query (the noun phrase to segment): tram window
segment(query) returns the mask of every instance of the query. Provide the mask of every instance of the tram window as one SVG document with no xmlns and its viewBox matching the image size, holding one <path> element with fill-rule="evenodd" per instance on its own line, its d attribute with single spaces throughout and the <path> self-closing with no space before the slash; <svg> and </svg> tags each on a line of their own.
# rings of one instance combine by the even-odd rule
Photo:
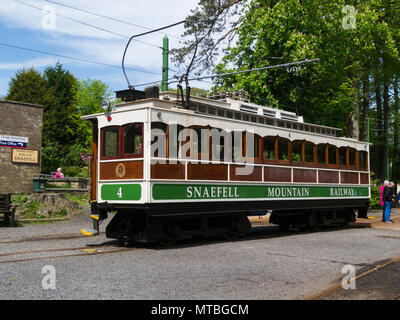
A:
<svg viewBox="0 0 400 320">
<path fill-rule="evenodd" d="M 257 122 L 257 117 L 255 116 L 251 116 L 251 122 L 257 123 L 255 122 Z"/>
<path fill-rule="evenodd" d="M 322 134 L 326 134 L 326 129 L 324 128 L 322 128 L 321 131 Z"/>
<path fill-rule="evenodd" d="M 241 120 L 241 113 L 235 113 L 235 119 L 237 120 Z"/>
<path fill-rule="evenodd" d="M 317 127 L 316 129 L 316 133 L 321 133 L 321 128 Z"/>
<path fill-rule="evenodd" d="M 225 143 L 229 143 L 230 138 L 229 137 L 229 133 L 225 131 L 222 131 L 215 144 L 212 138 L 212 141 L 211 139 L 212 145 L 212 155 L 213 159 L 211 160 L 219 160 L 224 161 L 225 153 Z"/>
<path fill-rule="evenodd" d="M 356 166 L 356 150 L 351 148 L 349 150 L 349 166 Z"/>
<path fill-rule="evenodd" d="M 359 154 L 359 170 L 362 171 L 366 171 L 367 169 L 368 157 L 368 153 L 364 151 L 360 151 Z"/>
<path fill-rule="evenodd" d="M 292 129 L 297 130 L 297 124 L 293 123 L 292 125 Z"/>
<path fill-rule="evenodd" d="M 318 163 L 325 164 L 326 162 L 326 145 L 324 144 L 319 144 L 317 147 L 317 155 Z"/>
<path fill-rule="evenodd" d="M 264 159 L 275 160 L 275 137 L 264 137 L 263 140 L 263 157 Z"/>
<path fill-rule="evenodd" d="M 305 152 L 305 162 L 314 162 L 314 145 L 312 143 L 306 142 L 305 143 L 305 148 L 304 146 Z"/>
<path fill-rule="evenodd" d="M 336 148 L 337 147 L 333 146 L 328 145 L 328 163 L 331 164 L 335 164 L 337 163 L 336 154 Z"/>
<path fill-rule="evenodd" d="M 216 109 L 213 107 L 208 107 L 208 113 L 214 115 L 216 113 Z"/>
<path fill-rule="evenodd" d="M 207 113 L 207 107 L 202 105 L 200 105 L 199 108 L 199 112 L 202 113 Z"/>
<path fill-rule="evenodd" d="M 142 126 L 138 124 L 130 124 L 124 128 L 124 153 L 127 154 L 141 154 L 142 152 L 142 137 L 143 139 L 142 130 Z"/>
<path fill-rule="evenodd" d="M 225 111 L 222 109 L 218 109 L 218 113 L 217 111 L 218 116 L 224 117 L 225 115 Z"/>
<path fill-rule="evenodd" d="M 280 120 L 278 120 L 278 126 L 281 127 L 285 127 L 285 122 Z"/>
<path fill-rule="evenodd" d="M 242 158 L 242 148 L 243 136 L 244 138 L 243 134 L 241 135 L 232 133 L 231 135 L 232 139 L 231 138 L 232 150 L 232 160 L 241 162 Z"/>
<path fill-rule="evenodd" d="M 233 118 L 233 112 L 231 111 L 226 111 L 226 117 L 229 118 Z"/>
<path fill-rule="evenodd" d="M 316 128 L 315 127 L 311 127 L 311 132 L 315 133 L 316 132 Z"/>
<path fill-rule="evenodd" d="M 289 150 L 289 141 L 285 139 L 279 138 L 278 143 L 278 160 L 288 160 Z"/>
<path fill-rule="evenodd" d="M 273 127 L 274 123 L 274 120 L 270 119 L 266 119 L 266 124 L 268 125 L 272 125 Z"/>
<path fill-rule="evenodd" d="M 310 131 L 310 127 L 306 125 L 304 128 L 305 131 Z"/>
<path fill-rule="evenodd" d="M 303 125 L 299 124 L 298 126 L 298 130 L 303 130 Z"/>
<path fill-rule="evenodd" d="M 243 120 L 245 121 L 249 121 L 249 115 L 243 114 Z"/>
<path fill-rule="evenodd" d="M 263 124 L 264 124 L 264 118 L 260 117 L 258 117 L 258 123 Z"/>
<path fill-rule="evenodd" d="M 339 164 L 343 166 L 346 166 L 347 164 L 347 159 L 346 161 L 347 155 L 347 148 L 343 147 L 341 148 L 339 148 Z"/>
<path fill-rule="evenodd" d="M 197 154 L 201 154 L 202 152 L 202 143 L 201 128 L 197 127 L 193 128 L 191 128 L 190 133 L 191 148 L 192 152 L 196 151 L 197 149 Z"/>
<path fill-rule="evenodd" d="M 103 136 L 103 156 L 106 157 L 113 157 L 118 156 L 118 146 L 119 128 L 106 128 L 108 129 L 104 129 Z"/>
<path fill-rule="evenodd" d="M 292 142 L 292 161 L 295 162 L 302 162 L 302 141 L 297 140 Z"/>
<path fill-rule="evenodd" d="M 151 125 L 151 130 L 152 128 L 151 134 L 152 146 L 151 148 L 152 152 L 152 156 L 157 157 L 166 157 L 166 141 L 167 137 L 166 134 L 167 130 L 167 126 L 165 123 L 157 122 L 152 122 Z"/>
</svg>

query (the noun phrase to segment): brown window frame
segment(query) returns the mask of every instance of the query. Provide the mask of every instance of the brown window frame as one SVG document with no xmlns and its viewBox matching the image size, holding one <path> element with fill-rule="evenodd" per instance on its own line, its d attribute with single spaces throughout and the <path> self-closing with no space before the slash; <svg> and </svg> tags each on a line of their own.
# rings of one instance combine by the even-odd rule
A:
<svg viewBox="0 0 400 320">
<path fill-rule="evenodd" d="M 100 138 L 101 136 L 100 147 L 101 152 L 100 155 L 100 160 L 112 160 L 116 159 L 137 158 L 143 158 L 143 151 L 144 143 L 143 145 L 144 135 L 144 123 L 134 122 L 136 123 L 130 123 L 120 126 L 112 125 L 114 126 L 109 126 L 101 128 Z M 125 137 L 124 136 L 124 129 L 132 124 L 141 126 L 142 137 L 141 144 L 141 153 L 125 153 L 124 150 Z M 118 141 L 117 155 L 109 157 L 104 156 L 104 138 L 105 132 L 110 129 L 118 129 L 118 137 L 117 141 Z"/>
</svg>

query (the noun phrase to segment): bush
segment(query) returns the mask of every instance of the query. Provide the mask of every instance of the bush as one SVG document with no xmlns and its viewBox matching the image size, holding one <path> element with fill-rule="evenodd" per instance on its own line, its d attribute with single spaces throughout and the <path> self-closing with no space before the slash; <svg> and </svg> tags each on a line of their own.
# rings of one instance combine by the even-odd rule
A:
<svg viewBox="0 0 400 320">
<path fill-rule="evenodd" d="M 62 171 L 66 177 L 75 177 L 88 178 L 88 167 L 70 166 L 68 167 L 62 168 Z"/>
<path fill-rule="evenodd" d="M 376 209 L 380 209 L 382 208 L 380 205 L 380 189 L 379 189 L 382 184 L 379 179 L 374 179 L 375 175 L 374 172 L 371 172 L 370 175 L 371 194 L 370 203 L 370 208 L 374 210 Z"/>
</svg>

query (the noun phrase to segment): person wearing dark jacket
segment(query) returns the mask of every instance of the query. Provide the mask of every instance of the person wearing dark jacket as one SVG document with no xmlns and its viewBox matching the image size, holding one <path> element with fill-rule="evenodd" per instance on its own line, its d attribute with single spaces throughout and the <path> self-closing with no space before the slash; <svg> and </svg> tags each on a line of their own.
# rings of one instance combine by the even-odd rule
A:
<svg viewBox="0 0 400 320">
<path fill-rule="evenodd" d="M 384 221 L 387 223 L 392 223 L 390 220 L 391 204 L 394 198 L 393 187 L 394 187 L 394 183 L 390 181 L 389 185 L 384 187 L 383 194 L 383 200 L 385 204 L 385 208 Z"/>
</svg>

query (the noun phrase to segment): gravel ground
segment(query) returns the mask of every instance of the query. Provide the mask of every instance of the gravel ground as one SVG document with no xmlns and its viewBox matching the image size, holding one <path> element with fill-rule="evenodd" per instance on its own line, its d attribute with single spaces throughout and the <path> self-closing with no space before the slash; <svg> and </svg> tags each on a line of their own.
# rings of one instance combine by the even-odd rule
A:
<svg viewBox="0 0 400 320">
<path fill-rule="evenodd" d="M 399 241 L 400 235 L 398 230 L 359 228 L 331 229 L 313 233 L 288 233 L 277 235 L 274 227 L 263 227 L 266 235 L 255 238 L 250 237 L 231 242 L 213 241 L 182 243 L 172 248 L 159 248 L 152 246 L 141 246 L 121 252 L 95 255 L 55 258 L 45 258 L 60 254 L 69 254 L 64 252 L 32 254 L 22 256 L 31 258 L 40 257 L 44 259 L 19 262 L 1 262 L 12 258 L 1 254 L 12 252 L 87 246 L 108 245 L 108 248 L 118 249 L 118 242 L 105 238 L 104 234 L 91 238 L 81 237 L 59 240 L 40 240 L 40 236 L 52 234 L 78 234 L 80 229 L 90 224 L 87 214 L 70 221 L 28 226 L 20 228 L 2 228 L 0 239 L 0 299 L 303 299 L 340 282 L 344 276 L 341 272 L 344 265 L 352 264 L 359 273 L 385 260 L 400 255 Z M 53 265 L 56 271 L 56 290 L 43 290 L 41 281 L 45 275 L 40 272 L 45 265 Z M 28 238 L 35 235 L 36 241 L 20 242 L 21 238 Z M 104 232 L 105 222 L 100 230 Z"/>
</svg>

